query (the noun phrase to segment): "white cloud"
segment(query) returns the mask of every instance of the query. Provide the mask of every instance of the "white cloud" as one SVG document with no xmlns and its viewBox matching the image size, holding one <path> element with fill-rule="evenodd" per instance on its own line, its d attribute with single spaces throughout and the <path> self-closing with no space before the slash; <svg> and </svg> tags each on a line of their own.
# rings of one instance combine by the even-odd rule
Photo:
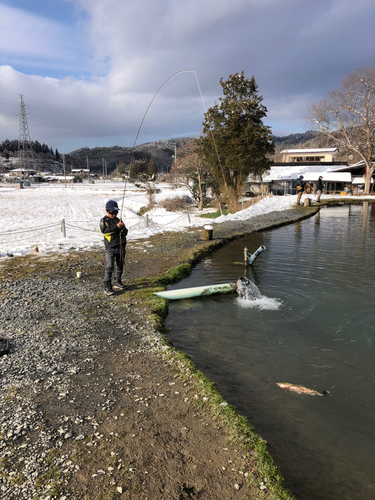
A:
<svg viewBox="0 0 375 500">
<path fill-rule="evenodd" d="M 12 104 L 12 114 L 17 113 L 18 94 L 23 94 L 26 103 L 36 108 L 29 117 L 30 136 L 67 152 L 71 145 L 87 145 L 132 144 L 144 113 L 159 87 L 174 73 L 183 69 L 195 69 L 207 107 L 223 93 L 218 79 L 243 70 L 248 77 L 254 75 L 268 110 L 268 123 L 276 123 L 280 132 L 284 124 L 287 131 L 303 122 L 307 103 L 318 99 L 340 84 L 340 79 L 358 66 L 367 66 L 373 62 L 372 48 L 375 41 L 372 20 L 375 13 L 375 4 L 369 0 L 358 0 L 354 7 L 346 0 L 238 0 L 114 0 L 70 0 L 76 7 L 76 23 L 70 26 L 37 15 L 30 12 L 0 5 L 0 29 L 2 33 L 0 69 L 0 141 L 7 137 L 17 137 L 17 118 L 4 116 L 10 114 L 3 102 Z M 186 72 L 171 80 L 157 97 L 148 114 L 140 140 L 199 133 L 203 119 L 203 109 L 194 75 Z"/>
<path fill-rule="evenodd" d="M 82 51 L 82 40 L 75 28 L 19 9 L 6 6 L 0 4 L 0 30 L 1 36 L 0 55 L 3 63 L 29 65 L 49 65 L 70 68 L 78 64 L 78 58 Z"/>
</svg>

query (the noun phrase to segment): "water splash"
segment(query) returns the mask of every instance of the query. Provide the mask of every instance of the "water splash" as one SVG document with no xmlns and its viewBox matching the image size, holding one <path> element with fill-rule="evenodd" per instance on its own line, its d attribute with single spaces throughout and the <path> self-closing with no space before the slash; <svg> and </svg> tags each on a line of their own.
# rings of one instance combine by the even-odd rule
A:
<svg viewBox="0 0 375 500">
<path fill-rule="evenodd" d="M 260 291 L 256 285 L 248 279 L 244 277 L 240 277 L 237 281 L 237 292 L 239 296 L 240 299 L 249 300 L 253 300 L 258 299 L 262 296 L 261 295 Z"/>
<path fill-rule="evenodd" d="M 246 278 L 242 277 L 237 280 L 237 290 L 238 296 L 236 300 L 241 307 L 248 308 L 253 308 L 261 310 L 277 310 L 281 307 L 282 303 L 280 300 L 263 296 L 257 286 L 252 282 Z"/>
</svg>

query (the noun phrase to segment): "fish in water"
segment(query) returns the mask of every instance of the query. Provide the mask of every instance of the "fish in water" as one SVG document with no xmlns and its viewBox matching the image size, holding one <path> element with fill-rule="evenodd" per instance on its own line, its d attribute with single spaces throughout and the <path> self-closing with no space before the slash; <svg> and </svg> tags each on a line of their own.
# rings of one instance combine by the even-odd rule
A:
<svg viewBox="0 0 375 500">
<path fill-rule="evenodd" d="M 305 394 L 315 396 L 325 396 L 329 393 L 326 391 L 319 392 L 312 389 L 310 389 L 300 385 L 294 385 L 290 383 L 277 383 L 277 384 L 280 388 L 294 392 L 298 394 Z"/>
<path fill-rule="evenodd" d="M 261 294 L 259 290 L 255 284 L 248 279 L 244 277 L 240 277 L 237 281 L 237 292 L 238 294 L 241 299 L 249 300 L 253 300 L 257 299 L 261 297 Z"/>
</svg>

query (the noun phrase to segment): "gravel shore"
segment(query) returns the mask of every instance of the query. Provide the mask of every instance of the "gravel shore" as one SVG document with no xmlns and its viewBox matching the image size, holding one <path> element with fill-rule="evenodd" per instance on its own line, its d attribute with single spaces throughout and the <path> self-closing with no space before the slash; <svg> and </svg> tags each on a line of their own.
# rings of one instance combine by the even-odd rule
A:
<svg viewBox="0 0 375 500">
<path fill-rule="evenodd" d="M 0 497 L 6 499 L 65 499 L 127 498 L 172 499 L 292 498 L 288 493 L 275 495 L 266 478 L 259 472 L 255 454 L 234 443 L 228 430 L 213 413 L 204 390 L 179 358 L 171 359 L 170 350 L 150 319 L 150 313 L 137 294 L 155 278 L 178 264 L 192 262 L 209 249 L 245 234 L 293 222 L 316 213 L 311 209 L 297 209 L 256 217 L 248 221 L 226 222 L 215 226 L 213 242 L 199 242 L 199 230 L 158 235 L 146 241 L 129 244 L 125 276 L 130 289 L 113 297 L 104 297 L 102 290 L 103 252 L 27 257 L 4 261 L 0 267 L 1 293 L 0 325 L 1 336 L 10 340 L 10 353 L 0 357 L 1 384 L 0 413 Z M 82 272 L 82 279 L 75 278 L 77 269 Z"/>
</svg>

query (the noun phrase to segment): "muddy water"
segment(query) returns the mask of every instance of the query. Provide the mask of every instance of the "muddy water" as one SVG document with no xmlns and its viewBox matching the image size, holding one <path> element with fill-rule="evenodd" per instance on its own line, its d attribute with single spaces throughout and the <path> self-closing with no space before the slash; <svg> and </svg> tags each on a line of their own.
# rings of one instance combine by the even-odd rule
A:
<svg viewBox="0 0 375 500">
<path fill-rule="evenodd" d="M 171 288 L 178 288 L 236 281 L 239 276 L 245 276 L 255 283 L 262 295 L 254 301 L 241 301 L 235 295 L 171 302 L 167 324 L 171 329 L 169 336 L 177 348 L 191 355 L 198 368 L 217 383 L 223 397 L 246 415 L 257 431 L 268 442 L 270 452 L 286 478 L 286 484 L 299 499 L 317 500 L 348 499 L 374 500 L 375 496 L 375 306 L 375 205 L 323 208 L 315 217 L 305 221 L 234 242 L 216 252 L 196 267 L 190 277 Z M 300 384 L 319 391 L 329 391 L 327 398 L 289 393 L 277 386 L 277 382 Z M 244 246 L 254 251 L 262 244 L 267 248 L 249 269 L 233 264 L 242 260 Z"/>
</svg>

